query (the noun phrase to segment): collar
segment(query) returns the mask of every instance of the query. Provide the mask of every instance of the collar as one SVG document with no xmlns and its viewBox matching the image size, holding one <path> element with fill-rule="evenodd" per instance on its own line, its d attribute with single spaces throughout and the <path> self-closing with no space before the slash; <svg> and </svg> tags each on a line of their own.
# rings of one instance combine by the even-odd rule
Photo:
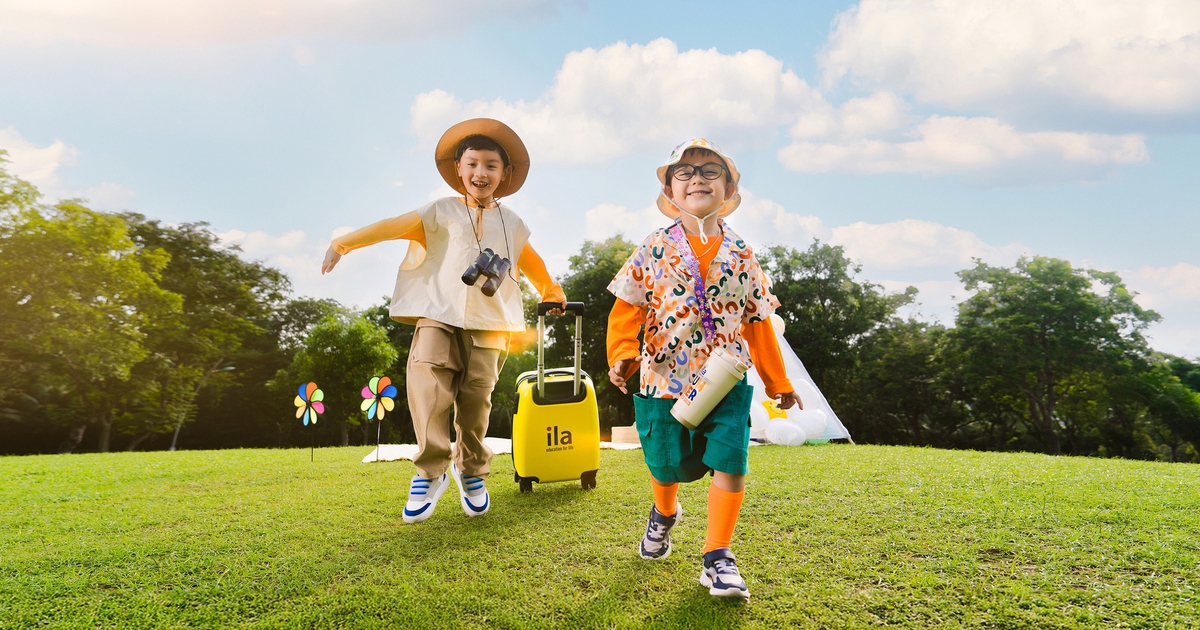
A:
<svg viewBox="0 0 1200 630">
<path fill-rule="evenodd" d="M 459 199 L 469 208 L 482 209 L 498 209 L 500 205 L 499 201 L 494 199 L 493 200 L 491 205 L 484 205 L 479 203 L 469 196 L 464 196 Z"/>
<path fill-rule="evenodd" d="M 717 247 L 717 251 L 709 267 L 710 270 L 717 266 L 727 264 L 731 259 L 732 249 L 738 238 L 730 229 L 723 219 L 719 219 L 718 223 L 721 229 L 721 234 L 709 238 L 721 238 L 720 243 Z M 678 249 L 668 231 L 673 227 L 671 225 L 661 229 L 662 238 L 665 242 L 666 248 L 673 250 Z M 690 272 L 680 258 L 679 262 L 674 266 L 681 271 L 690 279 Z M 684 232 L 686 239 L 688 235 Z"/>
</svg>

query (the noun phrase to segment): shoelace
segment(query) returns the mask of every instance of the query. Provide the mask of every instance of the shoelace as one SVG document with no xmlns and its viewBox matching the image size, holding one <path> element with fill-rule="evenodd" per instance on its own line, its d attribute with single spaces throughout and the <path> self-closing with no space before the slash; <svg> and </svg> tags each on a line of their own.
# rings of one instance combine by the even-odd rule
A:
<svg viewBox="0 0 1200 630">
<path fill-rule="evenodd" d="M 432 478 L 414 477 L 411 483 L 409 496 L 412 498 L 419 498 L 425 496 L 432 482 Z"/>
<path fill-rule="evenodd" d="M 484 488 L 484 479 L 476 476 L 463 476 L 462 480 L 467 492 L 471 493 Z"/>
<path fill-rule="evenodd" d="M 727 577 L 736 578 L 737 582 L 741 580 L 737 566 L 731 560 L 724 558 L 714 561 L 712 566 L 716 574 L 721 577 Z"/>
<path fill-rule="evenodd" d="M 647 533 L 647 538 L 654 542 L 662 542 L 665 538 L 669 528 L 664 524 L 651 521 Z"/>
</svg>

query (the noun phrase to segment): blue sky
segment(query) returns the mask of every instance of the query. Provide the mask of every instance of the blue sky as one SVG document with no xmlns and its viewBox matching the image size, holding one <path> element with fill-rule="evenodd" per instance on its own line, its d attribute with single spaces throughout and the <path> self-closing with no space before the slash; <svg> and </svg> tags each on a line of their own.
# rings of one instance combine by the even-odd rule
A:
<svg viewBox="0 0 1200 630">
<path fill-rule="evenodd" d="M 584 240 L 623 232 L 637 241 L 657 222 L 653 170 L 682 139 L 701 134 L 735 155 L 747 200 L 730 223 L 752 243 L 806 246 L 813 237 L 843 245 L 864 267 L 863 277 L 897 290 L 912 283 L 922 291 L 916 313 L 949 322 L 962 291 L 953 274 L 976 258 L 1007 265 L 1024 253 L 1061 257 L 1091 268 L 1118 271 L 1143 302 L 1166 318 L 1151 330 L 1155 348 L 1200 356 L 1200 176 L 1200 6 L 1190 1 L 1017 1 L 997 8 L 969 0 L 772 3 L 656 3 L 519 0 L 465 1 L 441 7 L 419 2 L 284 0 L 194 2 L 185 9 L 147 0 L 8 0 L 0 5 L 0 148 L 10 151 L 10 169 L 38 184 L 50 198 L 84 197 L 103 210 L 131 209 L 172 222 L 205 221 L 232 243 L 290 273 L 298 292 L 366 305 L 389 293 L 404 246 L 393 242 L 352 253 L 330 277 L 316 274 L 331 235 L 415 208 L 446 191 L 431 163 L 432 145 L 447 125 L 478 114 L 498 117 L 513 126 L 529 144 L 534 168 L 524 189 L 509 200 L 533 227 L 533 243 L 558 273 Z"/>
</svg>

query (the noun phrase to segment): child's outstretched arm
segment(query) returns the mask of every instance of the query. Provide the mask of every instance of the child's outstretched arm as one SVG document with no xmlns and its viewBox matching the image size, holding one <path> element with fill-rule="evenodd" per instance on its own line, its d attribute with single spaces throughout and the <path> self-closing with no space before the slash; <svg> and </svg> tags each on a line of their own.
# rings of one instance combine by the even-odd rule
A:
<svg viewBox="0 0 1200 630">
<path fill-rule="evenodd" d="M 538 293 L 542 302 L 554 302 L 562 304 L 566 302 L 566 298 L 561 286 L 552 279 L 543 260 L 527 241 L 523 248 L 518 261 L 518 269 L 528 277 L 533 287 Z M 552 312 L 557 314 L 557 310 Z"/>
<path fill-rule="evenodd" d="M 387 240 L 405 239 L 418 241 L 423 247 L 425 243 L 425 234 L 420 214 L 415 210 L 399 216 L 382 220 L 355 231 L 334 239 L 327 251 L 321 269 L 322 275 L 333 270 L 342 255 L 359 248 Z"/>
<path fill-rule="evenodd" d="M 798 403 L 800 409 L 804 408 L 803 402 L 795 392 L 793 386 L 787 376 L 781 352 L 776 335 L 768 318 L 754 323 L 743 324 L 741 334 L 748 343 L 752 361 L 757 368 L 766 388 L 767 396 L 777 400 L 781 408 L 786 409 Z"/>
<path fill-rule="evenodd" d="M 608 361 L 611 367 L 609 374 L 610 382 L 624 393 L 628 393 L 627 382 L 637 370 L 642 359 L 637 336 L 646 317 L 645 309 L 631 304 L 617 297 L 609 316 L 606 343 Z"/>
</svg>

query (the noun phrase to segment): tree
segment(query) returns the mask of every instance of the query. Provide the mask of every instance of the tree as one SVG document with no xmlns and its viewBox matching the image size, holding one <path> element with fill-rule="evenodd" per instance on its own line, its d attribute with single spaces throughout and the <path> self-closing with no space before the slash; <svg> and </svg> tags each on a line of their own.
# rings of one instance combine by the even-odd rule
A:
<svg viewBox="0 0 1200 630">
<path fill-rule="evenodd" d="M 5 208 L 4 231 L 0 243 L 0 358 L 16 372 L 41 382 L 57 381 L 57 398 L 74 397 L 85 411 L 83 417 L 63 418 L 72 426 L 63 452 L 74 450 L 91 424 L 100 427 L 99 449 L 107 451 L 117 402 L 136 388 L 130 381 L 132 368 L 147 356 L 144 328 L 151 322 L 179 313 L 181 297 L 156 285 L 170 257 L 160 249 L 139 247 L 129 236 L 127 224 L 119 217 L 97 212 L 71 201 L 49 208 L 26 205 Z"/>
<path fill-rule="evenodd" d="M 171 227 L 133 212 L 121 216 L 129 224 L 131 239 L 142 249 L 166 252 L 170 257 L 159 278 L 159 286 L 183 297 L 181 310 L 153 320 L 145 328 L 149 356 L 133 371 L 144 383 L 128 402 L 123 431 L 135 435 L 129 449 L 155 433 L 174 431 L 171 450 L 185 421 L 195 418 L 196 398 L 206 386 L 212 393 L 231 382 L 232 360 L 246 338 L 263 332 L 274 311 L 282 306 L 290 283 L 279 271 L 238 257 L 236 248 L 223 247 L 205 223 L 187 223 Z"/>
<path fill-rule="evenodd" d="M 847 258 L 842 247 L 826 245 L 815 240 L 805 252 L 782 246 L 773 246 L 759 252 L 757 256 L 781 305 L 777 312 L 785 323 L 784 337 L 804 363 L 816 383 L 835 405 L 852 404 L 848 397 L 861 395 L 852 392 L 850 383 L 860 362 L 861 346 L 868 337 L 894 322 L 899 308 L 913 301 L 917 289 L 910 287 L 902 293 L 887 294 L 880 285 L 858 280 L 862 266 Z"/>
<path fill-rule="evenodd" d="M 1148 352 L 1141 332 L 1150 323 L 1160 319 L 1156 313 L 1139 308 L 1116 274 L 1074 268 L 1064 260 L 1037 257 L 1020 259 L 1013 268 L 993 267 L 977 260 L 975 268 L 958 272 L 968 291 L 977 292 L 960 305 L 953 336 L 962 353 L 964 374 L 974 388 L 1004 392 L 1025 405 L 1024 420 L 1035 430 L 1046 453 L 1061 454 L 1063 438 L 1074 429 L 1059 412 L 1060 405 L 1082 405 L 1104 387 L 1104 381 L 1093 376 L 1114 374 L 1121 362 Z M 1092 290 L 1095 284 L 1103 293 Z"/>
<path fill-rule="evenodd" d="M 608 317 L 617 298 L 606 289 L 637 246 L 619 235 L 600 242 L 586 240 L 578 254 L 571 257 L 568 273 L 559 279 L 569 301 L 583 301 L 587 305 L 584 320 L 581 360 L 584 370 L 592 377 L 596 390 L 603 428 L 633 424 L 632 400 L 609 383 L 606 344 Z M 549 316 L 546 323 L 550 327 L 546 361 L 548 366 L 568 366 L 574 363 L 574 317 L 568 314 L 560 317 Z"/>
<path fill-rule="evenodd" d="M 340 428 L 340 442 L 343 447 L 349 444 L 349 427 L 363 426 L 363 444 L 367 443 L 366 427 L 369 423 L 360 409 L 362 389 L 373 376 L 383 376 L 397 358 L 397 352 L 389 340 L 385 329 L 361 316 L 349 317 L 331 317 L 311 329 L 302 348 L 297 352 L 288 368 L 279 372 L 270 384 L 270 388 L 281 393 L 295 391 L 299 384 L 311 381 L 317 382 L 325 394 L 326 415 L 323 419 L 334 423 Z"/>
<path fill-rule="evenodd" d="M 971 443 L 965 432 L 974 419 L 961 401 L 961 386 L 956 377 L 955 358 L 947 342 L 947 331 L 944 327 L 910 319 L 893 323 L 874 332 L 860 346 L 855 369 L 851 370 L 846 390 L 850 395 L 841 396 L 839 411 L 855 421 L 855 440 L 863 443 L 906 444 L 922 446 L 952 447 Z"/>
<path fill-rule="evenodd" d="M 280 412 L 284 401 L 293 399 L 298 381 L 274 395 L 264 396 L 264 385 L 290 365 L 295 354 L 304 347 L 305 340 L 314 327 L 329 317 L 350 319 L 350 311 L 333 300 L 302 297 L 289 300 L 271 312 L 261 332 L 244 337 L 242 345 L 229 357 L 236 370 L 225 375 L 233 378 L 227 386 L 206 391 L 197 401 L 195 421 L 189 425 L 186 444 L 190 448 L 271 447 L 305 444 L 309 443 L 308 428 L 296 422 L 293 414 Z M 323 422 L 318 430 L 326 428 Z"/>
</svg>

